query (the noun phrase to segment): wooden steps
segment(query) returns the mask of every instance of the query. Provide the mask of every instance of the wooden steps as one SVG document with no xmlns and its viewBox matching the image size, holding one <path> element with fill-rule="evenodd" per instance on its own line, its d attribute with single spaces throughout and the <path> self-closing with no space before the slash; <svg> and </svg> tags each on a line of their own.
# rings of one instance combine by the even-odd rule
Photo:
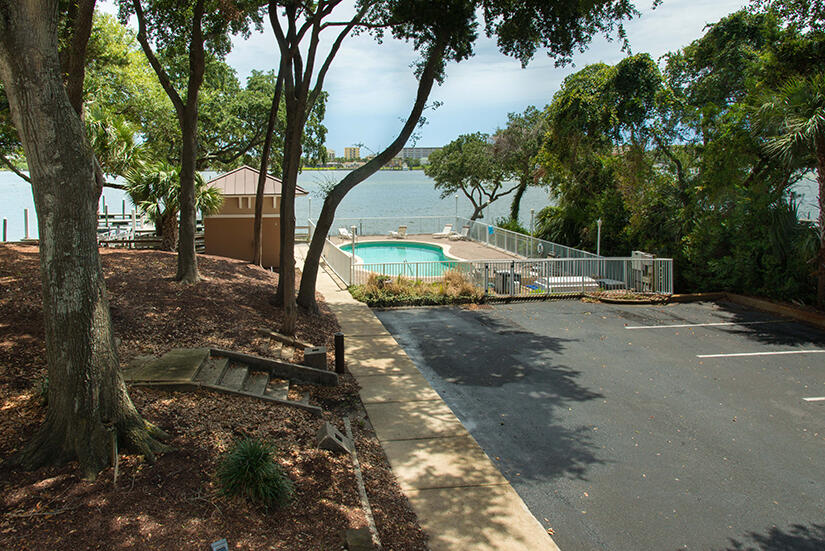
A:
<svg viewBox="0 0 825 551">
<path fill-rule="evenodd" d="M 284 344 L 269 351 L 276 359 L 256 357 L 229 351 L 202 349 L 175 349 L 159 358 L 145 359 L 124 370 L 124 379 L 129 383 L 135 385 L 191 390 L 199 388 L 206 388 L 225 393 L 252 397 L 269 402 L 290 406 L 308 411 L 321 417 L 322 409 L 309 403 L 309 393 L 302 392 L 299 399 L 289 399 L 292 380 L 305 384 L 337 384 L 337 376 L 332 373 L 290 363 L 294 355 L 294 348 Z"/>
</svg>

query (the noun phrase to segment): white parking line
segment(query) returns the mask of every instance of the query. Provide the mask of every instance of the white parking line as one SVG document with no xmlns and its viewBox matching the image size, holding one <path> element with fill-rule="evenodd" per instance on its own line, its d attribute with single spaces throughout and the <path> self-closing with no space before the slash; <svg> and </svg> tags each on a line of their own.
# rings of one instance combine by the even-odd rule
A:
<svg viewBox="0 0 825 551">
<path fill-rule="evenodd" d="M 802 350 L 782 351 L 762 352 L 740 353 L 719 354 L 697 355 L 696 358 L 715 358 L 736 357 L 759 356 L 782 355 L 805 354 L 814 354 L 825 353 L 825 350 L 817 349 L 813 350 Z"/>
<path fill-rule="evenodd" d="M 625 329 L 665 329 L 680 328 L 703 327 L 723 326 L 742 325 L 750 325 L 774 323 L 785 323 L 789 320 L 769 320 L 765 321 L 739 322 L 725 322 L 707 323 L 689 324 L 667 325 L 645 326 L 626 326 Z"/>
<path fill-rule="evenodd" d="M 825 401 L 825 397 L 812 397 L 808 398 L 803 398 L 804 401 L 812 402 Z"/>
</svg>

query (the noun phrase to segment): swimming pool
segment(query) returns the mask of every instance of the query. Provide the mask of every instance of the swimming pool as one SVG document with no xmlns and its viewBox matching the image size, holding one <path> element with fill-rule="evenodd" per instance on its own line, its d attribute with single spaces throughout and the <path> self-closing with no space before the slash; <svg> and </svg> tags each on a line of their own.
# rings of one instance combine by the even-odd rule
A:
<svg viewBox="0 0 825 551">
<path fill-rule="evenodd" d="M 448 256 L 440 245 L 417 242 L 376 241 L 372 242 L 357 243 L 355 247 L 355 254 L 362 264 L 386 264 L 396 263 L 413 264 L 413 266 L 400 265 L 393 265 L 382 267 L 373 267 L 367 268 L 373 272 L 379 272 L 390 275 L 424 276 L 440 276 L 445 269 L 449 269 L 458 259 Z M 434 264 L 419 268 L 414 264 L 420 262 L 436 262 L 440 264 Z M 352 251 L 352 244 L 340 246 L 341 250 L 348 253 Z"/>
</svg>

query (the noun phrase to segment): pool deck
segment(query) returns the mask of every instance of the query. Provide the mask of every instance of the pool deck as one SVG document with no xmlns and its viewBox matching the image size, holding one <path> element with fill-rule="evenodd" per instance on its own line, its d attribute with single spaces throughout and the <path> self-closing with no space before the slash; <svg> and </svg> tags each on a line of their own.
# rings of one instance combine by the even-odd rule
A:
<svg viewBox="0 0 825 551">
<path fill-rule="evenodd" d="M 463 260 L 479 260 L 518 259 L 522 257 L 491 247 L 479 242 L 468 240 L 451 241 L 445 238 L 433 238 L 431 234 L 418 234 L 416 235 L 409 235 L 404 239 L 395 239 L 384 236 L 361 236 L 357 238 L 359 243 L 378 241 L 385 241 L 402 243 L 407 242 L 420 242 L 440 245 L 444 248 L 447 255 Z M 351 241 L 335 236 L 329 239 L 338 246 L 351 243 Z"/>
</svg>

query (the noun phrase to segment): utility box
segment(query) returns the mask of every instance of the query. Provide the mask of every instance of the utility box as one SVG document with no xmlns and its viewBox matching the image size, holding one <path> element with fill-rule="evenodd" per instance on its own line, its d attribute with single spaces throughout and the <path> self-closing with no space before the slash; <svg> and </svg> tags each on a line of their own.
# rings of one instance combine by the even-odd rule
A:
<svg viewBox="0 0 825 551">
<path fill-rule="evenodd" d="M 631 262 L 631 285 L 636 289 L 648 292 L 653 290 L 653 281 L 654 263 L 655 255 L 640 251 L 632 251 Z"/>
<path fill-rule="evenodd" d="M 497 294 L 517 294 L 519 287 L 521 277 L 520 274 L 504 270 L 498 271 L 498 270 L 494 272 L 494 289 Z"/>
</svg>

